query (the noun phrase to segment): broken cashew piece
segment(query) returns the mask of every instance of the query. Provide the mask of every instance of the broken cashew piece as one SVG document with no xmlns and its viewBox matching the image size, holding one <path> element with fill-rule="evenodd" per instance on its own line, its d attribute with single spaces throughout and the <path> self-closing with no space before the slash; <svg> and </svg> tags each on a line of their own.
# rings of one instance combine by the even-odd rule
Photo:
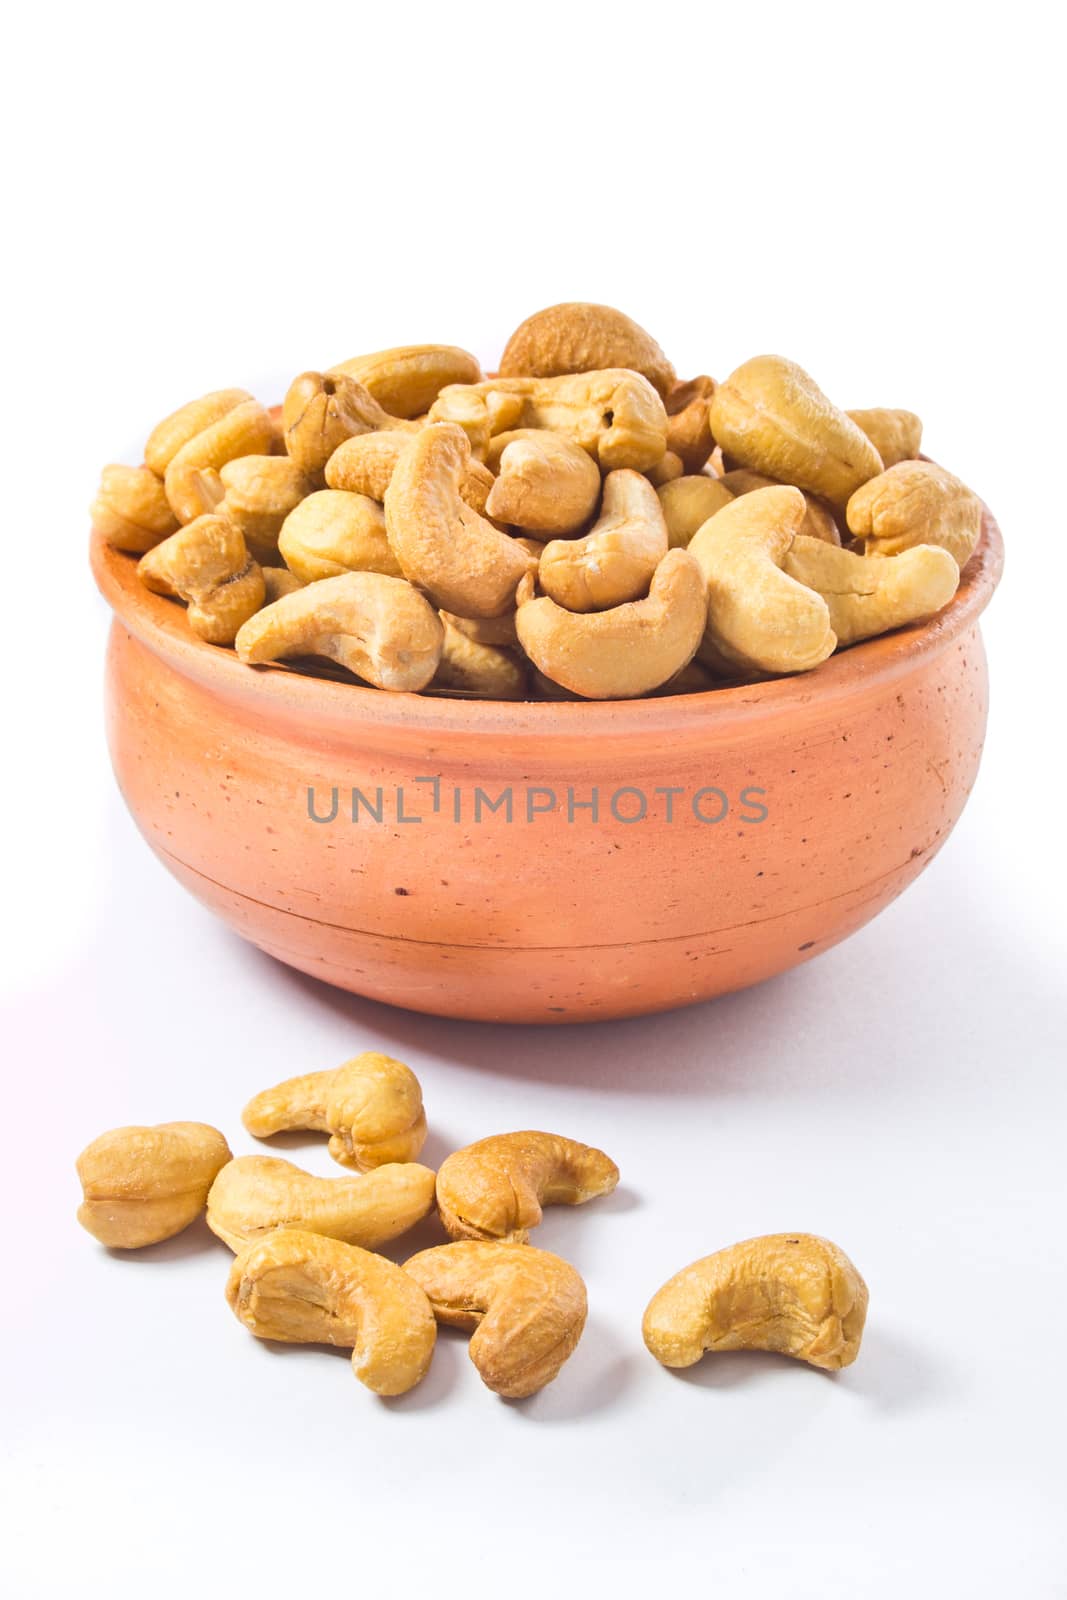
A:
<svg viewBox="0 0 1067 1600">
<path fill-rule="evenodd" d="M 411 436 L 395 430 L 384 430 L 354 437 L 341 444 L 327 462 L 325 470 L 326 483 L 331 488 L 359 493 L 383 502 L 397 463 Z M 461 498 L 476 512 L 485 513 L 488 496 L 495 482 L 493 474 L 482 462 L 472 459 L 460 487 Z"/>
<path fill-rule="evenodd" d="M 518 1399 L 532 1395 L 554 1379 L 578 1344 L 587 1316 L 587 1297 L 584 1282 L 572 1266 L 554 1254 L 528 1245 L 468 1240 L 424 1250 L 404 1263 L 404 1269 L 426 1294 L 438 1322 L 473 1332 L 468 1353 L 486 1386 L 503 1397 Z"/>
<path fill-rule="evenodd" d="M 138 575 L 149 591 L 185 600 L 190 628 L 201 638 L 215 645 L 231 645 L 242 625 L 262 607 L 266 591 L 261 568 L 248 554 L 241 532 L 224 516 L 206 514 L 193 520 L 146 553 L 138 564 Z"/>
<path fill-rule="evenodd" d="M 321 1343 L 352 1349 L 353 1374 L 372 1392 L 386 1396 L 404 1394 L 422 1379 L 429 1366 L 436 1339 L 436 1321 L 428 1300 L 411 1275 L 382 1256 L 322 1235 L 286 1228 L 249 1244 L 235 1258 L 226 1287 L 226 1300 L 242 1324 L 258 1338 L 293 1343 Z"/>
<path fill-rule="evenodd" d="M 366 495 L 325 488 L 306 495 L 285 518 L 278 537 L 278 554 L 303 583 L 308 584 L 349 572 L 366 571 L 401 577 L 400 567 L 387 538 L 384 513 L 380 504 Z"/>
<path fill-rule="evenodd" d="M 738 465 L 818 495 L 842 509 L 853 492 L 883 469 L 881 459 L 869 439 L 845 413 L 832 404 L 806 372 L 795 363 L 777 355 L 765 355 L 746 362 L 718 387 L 710 405 L 710 424 L 715 440 Z"/>
<path fill-rule="evenodd" d="M 309 584 L 265 607 L 244 624 L 234 641 L 239 658 L 247 664 L 264 664 L 296 656 L 320 656 L 333 660 L 377 688 L 413 692 L 425 687 L 438 667 L 444 630 L 434 609 L 406 580 L 372 572 L 352 572 Z"/>
<path fill-rule="evenodd" d="M 950 553 L 961 570 L 973 554 L 981 534 L 982 506 L 980 499 L 956 477 L 932 462 L 905 460 L 864 485 L 848 502 L 847 518 L 850 531 L 864 542 L 867 556 L 894 556 L 916 545 L 939 545 Z"/>
<path fill-rule="evenodd" d="M 413 1163 L 425 1143 L 427 1128 L 420 1083 L 408 1065 L 378 1052 L 363 1052 L 334 1069 L 292 1077 L 253 1097 L 242 1111 L 243 1126 L 255 1136 L 263 1139 L 284 1131 L 307 1130 L 330 1133 L 329 1154 L 341 1164 L 364 1172 L 388 1163 Z"/>
<path fill-rule="evenodd" d="M 687 548 L 693 536 L 708 519 L 730 502 L 734 495 L 720 480 L 704 474 L 682 476 L 661 486 L 657 492 L 668 533 L 670 548 Z"/>
<path fill-rule="evenodd" d="M 916 414 L 906 410 L 883 408 L 851 410 L 846 413 L 869 439 L 877 451 L 886 470 L 902 461 L 917 458 L 921 447 L 922 421 Z"/>
<path fill-rule="evenodd" d="M 800 489 L 784 486 L 758 489 L 735 500 L 714 515 L 691 540 L 687 554 L 698 563 L 706 584 L 707 620 L 704 641 L 709 653 L 707 665 L 770 673 L 789 673 L 810 670 L 826 659 L 837 646 L 826 601 L 780 569 L 805 515 L 805 501 Z"/>
<path fill-rule="evenodd" d="M 604 1152 L 571 1139 L 538 1131 L 525 1131 L 488 1137 L 450 1155 L 440 1167 L 437 1180 L 437 1203 L 442 1223 L 452 1239 L 506 1240 L 516 1244 L 525 1242 L 531 1229 L 541 1223 L 543 1204 L 580 1204 L 613 1191 L 619 1179 L 618 1167 Z"/>
<path fill-rule="evenodd" d="M 568 611 L 547 596 L 534 599 L 521 595 L 515 623 L 521 645 L 539 671 L 556 683 L 587 699 L 631 699 L 657 688 L 687 665 L 694 655 L 704 633 L 707 611 L 705 584 L 701 571 L 686 550 L 669 550 L 654 572 L 647 597 L 603 611 L 581 614 Z"/>
<path fill-rule="evenodd" d="M 529 556 L 516 542 L 475 511 L 464 501 L 460 489 L 468 474 L 471 459 L 470 444 L 460 428 L 450 424 L 429 424 L 412 439 L 396 466 L 384 500 L 388 539 L 406 577 L 442 608 L 460 615 L 489 618 L 504 613 L 513 603 L 517 586 L 532 564 Z"/>
<path fill-rule="evenodd" d="M 502 434 L 492 441 L 486 463 L 498 472 L 484 510 L 494 519 L 542 535 L 571 535 L 583 526 L 595 510 L 600 492 L 600 474 L 595 462 L 580 446 L 562 435 L 542 429 L 526 429 Z"/>
<path fill-rule="evenodd" d="M 343 374 L 357 381 L 388 414 L 399 419 L 414 419 L 426 413 L 442 388 L 452 384 L 479 383 L 483 376 L 477 358 L 460 348 L 441 345 L 412 345 L 393 348 L 348 359 L 328 369 L 328 375 Z"/>
<path fill-rule="evenodd" d="M 643 475 L 626 469 L 610 472 L 604 480 L 600 516 L 591 531 L 580 539 L 557 539 L 547 544 L 539 562 L 539 583 L 549 597 L 570 611 L 583 613 L 603 610 L 646 596 L 655 570 L 668 551 L 668 533 L 657 492 Z"/>
<path fill-rule="evenodd" d="M 561 303 L 544 309 L 528 317 L 510 336 L 500 361 L 500 376 L 550 377 L 609 369 L 629 369 L 642 374 L 663 397 L 675 384 L 675 370 L 654 339 L 632 319 L 614 308 L 594 303 Z"/>
<path fill-rule="evenodd" d="M 251 1240 L 280 1228 L 291 1227 L 332 1237 L 371 1249 L 406 1232 L 434 1207 L 434 1171 L 415 1163 L 391 1163 L 351 1178 L 318 1178 L 282 1158 L 251 1155 L 234 1158 L 217 1174 L 207 1199 L 207 1222 L 212 1231 L 235 1251 Z"/>
<path fill-rule="evenodd" d="M 112 1248 L 134 1249 L 157 1243 L 180 1232 L 202 1213 L 215 1175 L 233 1158 L 223 1135 L 210 1125 L 193 1122 L 175 1122 L 152 1126 L 130 1126 L 113 1129 L 92 1141 L 77 1158 L 76 1167 L 84 1194 L 77 1221 L 100 1242 Z"/>
<path fill-rule="evenodd" d="M 146 466 L 136 467 L 113 464 L 104 467 L 99 487 L 91 509 L 92 524 L 112 548 L 139 555 L 144 554 L 176 530 L 179 524 L 167 500 L 161 480 Z"/>
<path fill-rule="evenodd" d="M 744 1241 L 695 1262 L 668 1281 L 651 1300 L 645 1312 L 642 1331 L 647 1348 L 661 1364 L 674 1368 L 691 1367 L 706 1352 L 759 1349 L 787 1355 L 829 1371 L 851 1364 L 858 1354 L 868 1303 L 867 1285 L 845 1253 L 825 1238 L 805 1234 L 778 1234 Z"/>
<path fill-rule="evenodd" d="M 798 534 L 781 562 L 783 572 L 821 595 L 828 605 L 831 626 L 841 647 L 931 617 L 951 600 L 959 585 L 960 573 L 954 557 L 944 548 L 932 545 L 916 545 L 892 557 L 864 556 Z"/>
</svg>

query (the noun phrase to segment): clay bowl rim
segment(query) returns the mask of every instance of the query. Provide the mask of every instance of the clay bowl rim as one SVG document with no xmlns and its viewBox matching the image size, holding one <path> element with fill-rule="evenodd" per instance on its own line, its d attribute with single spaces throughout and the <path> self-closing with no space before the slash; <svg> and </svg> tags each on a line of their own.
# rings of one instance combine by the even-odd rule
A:
<svg viewBox="0 0 1067 1600">
<path fill-rule="evenodd" d="M 965 568 L 955 598 L 935 618 L 847 648 L 810 672 L 748 685 L 630 700 L 594 701 L 502 701 L 392 692 L 269 667 L 248 667 L 231 650 L 200 641 L 187 627 L 184 606 L 146 590 L 137 577 L 137 557 L 112 549 L 95 529 L 91 534 L 90 561 L 96 584 L 118 620 L 148 648 L 209 688 L 262 702 L 263 707 L 311 718 L 317 715 L 410 732 L 540 736 L 557 733 L 578 736 L 661 733 L 702 724 L 720 729 L 838 702 L 842 698 L 879 691 L 886 683 L 943 650 L 977 623 L 1001 578 L 1004 556 L 1002 536 L 993 514 L 985 506 L 979 546 Z"/>
</svg>

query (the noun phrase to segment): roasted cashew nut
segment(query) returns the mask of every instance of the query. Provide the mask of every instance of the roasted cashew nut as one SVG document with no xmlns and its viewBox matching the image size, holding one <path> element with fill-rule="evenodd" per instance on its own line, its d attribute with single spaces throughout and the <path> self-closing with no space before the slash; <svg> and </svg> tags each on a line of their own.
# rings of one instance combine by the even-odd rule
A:
<svg viewBox="0 0 1067 1600">
<path fill-rule="evenodd" d="M 948 551 L 962 570 L 974 552 L 981 534 L 982 506 L 980 499 L 955 476 L 930 461 L 903 461 L 870 481 L 854 494 L 847 505 L 847 523 L 852 534 L 864 541 L 867 556 L 894 556 L 916 545 L 938 545 Z"/>
<path fill-rule="evenodd" d="M 362 385 L 342 372 L 327 373 L 307 372 L 295 378 L 286 394 L 282 411 L 285 443 L 288 453 L 304 473 L 317 484 L 321 484 L 323 470 L 331 455 L 346 438 L 381 429 L 408 431 L 416 425 L 390 417 Z"/>
<path fill-rule="evenodd" d="M 292 657 L 321 656 L 336 662 L 378 688 L 411 692 L 424 688 L 438 668 L 444 629 L 433 607 L 405 580 L 371 572 L 354 572 L 316 582 L 287 595 L 257 613 L 240 629 L 234 642 L 239 658 L 249 664 L 263 664 Z"/>
<path fill-rule="evenodd" d="M 846 413 L 872 442 L 887 470 L 902 461 L 917 457 L 921 448 L 922 422 L 916 414 L 906 410 L 882 408 L 850 410 Z"/>
<path fill-rule="evenodd" d="M 687 548 L 693 536 L 708 519 L 730 502 L 734 495 L 719 479 L 702 474 L 681 476 L 661 486 L 657 491 L 667 530 L 670 548 Z"/>
<path fill-rule="evenodd" d="M 218 1172 L 207 1199 L 207 1222 L 212 1231 L 235 1251 L 251 1240 L 282 1228 L 297 1228 L 372 1249 L 406 1232 L 431 1211 L 434 1203 L 435 1176 L 432 1170 L 415 1163 L 389 1163 L 360 1176 L 345 1178 L 319 1178 L 280 1158 L 252 1155 L 234 1158 Z"/>
<path fill-rule="evenodd" d="M 326 488 L 306 495 L 285 518 L 278 537 L 278 551 L 290 570 L 306 585 L 347 572 L 366 571 L 401 577 L 400 567 L 388 541 L 382 505 L 366 495 Z"/>
<path fill-rule="evenodd" d="M 663 403 L 651 384 L 637 372 L 617 368 L 551 378 L 518 377 L 493 379 L 479 385 L 450 387 L 442 391 L 429 414 L 431 422 L 451 422 L 462 426 L 476 452 L 484 456 L 494 435 L 521 429 L 547 429 L 571 439 L 595 459 L 603 471 L 624 467 L 645 471 L 661 460 L 666 448 L 667 418 Z"/>
<path fill-rule="evenodd" d="M 821 595 L 829 607 L 830 623 L 841 647 L 906 625 L 926 620 L 947 605 L 958 588 L 960 571 L 951 553 L 936 545 L 917 545 L 891 557 L 865 557 L 798 534 L 781 562 L 783 572 Z"/>
<path fill-rule="evenodd" d="M 491 1136 L 450 1155 L 441 1166 L 437 1181 L 437 1203 L 442 1223 L 452 1238 L 525 1242 L 531 1229 L 541 1222 L 543 1204 L 580 1204 L 613 1191 L 620 1177 L 616 1164 L 602 1151 L 561 1136 L 534 1130 Z"/>
<path fill-rule="evenodd" d="M 145 446 L 145 463 L 156 476 L 163 479 L 171 462 L 183 447 L 241 405 L 252 400 L 253 396 L 245 389 L 232 388 L 212 392 L 187 403 L 161 421 L 151 432 Z"/>
<path fill-rule="evenodd" d="M 166 469 L 164 483 L 166 497 L 179 521 L 185 524 L 214 509 L 224 493 L 220 480 L 220 469 L 235 458 L 269 451 L 273 434 L 271 420 L 265 408 L 252 398 L 242 401 L 192 437 L 172 457 Z"/>
<path fill-rule="evenodd" d="M 556 603 L 573 612 L 592 612 L 618 606 L 646 595 L 656 568 L 668 551 L 668 533 L 657 492 L 643 475 L 629 469 L 610 472 L 604 481 L 600 514 L 591 532 L 579 539 L 557 539 L 547 544 L 540 560 L 538 574 L 541 587 Z"/>
<path fill-rule="evenodd" d="M 330 488 L 355 492 L 383 502 L 397 463 L 411 436 L 395 430 L 385 430 L 353 437 L 340 445 L 326 464 L 325 477 Z M 482 462 L 472 459 L 460 487 L 461 498 L 477 513 L 485 513 L 488 496 L 495 482 L 493 474 Z"/>
<path fill-rule="evenodd" d="M 279 534 L 287 516 L 311 491 L 313 486 L 295 462 L 283 455 L 257 454 L 240 457 L 224 464 L 219 470 L 219 481 L 224 494 L 216 509 L 240 529 L 250 552 L 255 559 L 269 563 L 276 558 Z"/>
<path fill-rule="evenodd" d="M 837 646 L 826 601 L 780 569 L 805 515 L 805 500 L 800 490 L 786 486 L 758 489 L 735 500 L 711 517 L 690 542 L 687 554 L 698 563 L 706 584 L 707 610 L 705 641 L 713 670 L 721 663 L 750 672 L 789 673 L 810 670 L 826 659 Z"/>
<path fill-rule="evenodd" d="M 138 575 L 150 591 L 183 599 L 187 604 L 189 625 L 200 638 L 217 645 L 231 645 L 242 625 L 262 607 L 265 597 L 265 586 L 261 568 L 248 554 L 241 532 L 225 517 L 206 513 L 190 522 L 145 554 L 138 565 Z"/>
<path fill-rule="evenodd" d="M 859 486 L 882 471 L 882 461 L 869 439 L 849 417 L 830 402 L 806 372 L 795 363 L 778 356 L 758 356 L 740 366 L 717 389 L 710 406 L 710 424 L 715 440 L 738 465 L 818 495 L 841 509 Z"/>
<path fill-rule="evenodd" d="M 706 463 L 714 446 L 710 423 L 710 405 L 717 387 L 714 380 L 705 374 L 687 382 L 676 385 L 664 399 L 668 417 L 667 451 L 681 458 L 683 473 L 698 474 Z"/>
<path fill-rule="evenodd" d="M 384 411 L 399 419 L 415 419 L 427 412 L 441 389 L 449 385 L 482 382 L 481 368 L 476 358 L 461 348 L 441 345 L 412 345 L 389 349 L 349 359 L 330 368 L 328 375 L 343 374 L 360 383 Z"/>
<path fill-rule="evenodd" d="M 284 596 L 304 587 L 302 581 L 293 573 L 286 568 L 270 566 L 262 568 L 265 590 L 264 606 L 268 606 Z"/>
<path fill-rule="evenodd" d="M 675 385 L 675 370 L 654 339 L 627 315 L 611 307 L 594 303 L 561 303 L 544 309 L 527 318 L 509 338 L 498 367 L 502 377 L 526 376 L 549 377 L 598 371 L 610 368 L 632 370 L 643 375 L 662 397 Z"/>
<path fill-rule="evenodd" d="M 564 609 L 549 597 L 527 598 L 522 594 L 515 623 L 521 645 L 540 672 L 557 684 L 587 699 L 619 699 L 636 697 L 659 687 L 689 663 L 702 639 L 707 615 L 705 584 L 701 571 L 686 550 L 669 550 L 657 567 L 646 598 L 595 613 L 577 614 Z"/>
<path fill-rule="evenodd" d="M 668 1281 L 651 1300 L 645 1312 L 642 1331 L 647 1348 L 661 1364 L 677 1369 L 695 1364 L 705 1352 L 753 1349 L 775 1351 L 832 1371 L 851 1364 L 858 1354 L 868 1303 L 867 1286 L 849 1258 L 829 1240 L 806 1234 L 779 1234 L 744 1241 L 695 1262 Z"/>
<path fill-rule="evenodd" d="M 427 1295 L 438 1322 L 473 1332 L 468 1353 L 486 1386 L 503 1397 L 519 1399 L 531 1395 L 554 1379 L 579 1342 L 587 1314 L 587 1297 L 584 1282 L 572 1266 L 555 1255 L 528 1245 L 477 1241 L 463 1241 L 425 1250 L 405 1262 L 404 1269 Z"/>
<path fill-rule="evenodd" d="M 600 472 L 589 454 L 570 439 L 543 429 L 525 429 L 496 436 L 490 446 L 486 463 L 499 472 L 485 506 L 487 514 L 497 520 L 543 535 L 571 535 L 586 523 L 595 510 L 601 487 Z"/>
<path fill-rule="evenodd" d="M 436 674 L 427 692 L 449 695 L 512 701 L 524 698 L 527 686 L 527 674 L 521 659 L 511 650 L 480 642 L 461 630 L 443 613 L 444 637 L 441 657 Z"/>
<path fill-rule="evenodd" d="M 77 1215 L 79 1223 L 99 1241 L 112 1248 L 134 1249 L 162 1241 L 180 1232 L 202 1213 L 215 1176 L 233 1158 L 223 1135 L 209 1125 L 192 1122 L 173 1122 L 152 1127 L 132 1126 L 114 1129 L 96 1138 L 77 1158 L 76 1167 L 84 1198 Z"/>
<path fill-rule="evenodd" d="M 341 1164 L 364 1172 L 388 1163 L 414 1161 L 425 1143 L 427 1128 L 420 1083 L 406 1064 L 378 1052 L 363 1052 L 337 1068 L 294 1077 L 256 1095 L 245 1107 L 241 1118 L 248 1132 L 261 1139 L 286 1131 L 307 1130 L 330 1133 L 329 1154 Z"/>
<path fill-rule="evenodd" d="M 351 1349 L 354 1375 L 376 1394 L 390 1396 L 405 1393 L 421 1380 L 429 1366 L 436 1338 L 436 1322 L 427 1298 L 412 1277 L 386 1258 L 328 1237 L 294 1229 L 278 1231 L 248 1245 L 235 1258 L 226 1287 L 226 1299 L 237 1317 L 257 1338 L 294 1343 L 323 1343 Z"/>
<path fill-rule="evenodd" d="M 805 494 L 805 514 L 797 535 L 814 538 L 835 546 L 841 546 L 841 536 L 835 519 L 824 502 L 809 494 Z M 773 479 L 745 468 L 727 471 L 718 482 L 735 498 L 762 488 L 783 486 Z"/>
<path fill-rule="evenodd" d="M 176 530 L 179 524 L 167 500 L 161 480 L 146 466 L 135 467 L 113 464 L 103 468 L 100 485 L 91 509 L 92 524 L 113 548 L 137 555 L 144 554 Z"/>
<path fill-rule="evenodd" d="M 388 539 L 406 577 L 441 607 L 462 616 L 498 617 L 513 605 L 517 585 L 531 566 L 530 558 L 516 542 L 472 509 L 462 497 L 461 488 L 470 470 L 470 444 L 460 428 L 447 424 L 430 424 L 416 434 L 397 464 L 384 499 Z"/>
</svg>

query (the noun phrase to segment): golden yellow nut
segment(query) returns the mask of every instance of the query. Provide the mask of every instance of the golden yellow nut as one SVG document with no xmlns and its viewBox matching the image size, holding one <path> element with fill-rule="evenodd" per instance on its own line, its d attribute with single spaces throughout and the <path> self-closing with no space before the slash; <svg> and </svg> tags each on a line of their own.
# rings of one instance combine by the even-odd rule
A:
<svg viewBox="0 0 1067 1600">
<path fill-rule="evenodd" d="M 731 491 L 717 479 L 703 474 L 681 476 L 662 486 L 657 490 L 671 548 L 686 548 L 697 530 L 712 516 L 733 498 Z"/>
<path fill-rule="evenodd" d="M 92 525 L 113 548 L 134 554 L 142 555 L 178 528 L 178 522 L 167 500 L 162 482 L 149 468 L 111 464 L 103 469 L 100 485 L 91 509 Z"/>
<path fill-rule="evenodd" d="M 230 388 L 209 393 L 187 403 L 161 421 L 151 432 L 145 446 L 145 464 L 162 480 L 172 460 L 186 444 L 239 406 L 254 399 L 248 391 L 238 388 Z"/>
<path fill-rule="evenodd" d="M 415 1161 L 428 1135 L 420 1082 L 406 1064 L 379 1052 L 368 1051 L 355 1056 L 337 1068 L 290 1078 L 252 1097 L 241 1114 L 245 1128 L 256 1137 L 267 1138 L 284 1131 L 307 1130 L 330 1133 L 329 1154 L 341 1164 L 364 1172 L 387 1163 Z"/>
<path fill-rule="evenodd" d="M 498 367 L 502 377 L 531 376 L 545 378 L 622 367 L 642 374 L 663 397 L 675 384 L 675 370 L 653 338 L 627 315 L 611 307 L 594 303 L 561 303 L 544 309 L 526 319 L 509 338 Z"/>
<path fill-rule="evenodd" d="M 365 495 L 327 488 L 309 494 L 285 517 L 278 539 L 278 553 L 292 572 L 306 584 L 356 571 L 376 572 L 399 578 L 402 571 L 387 537 L 384 511 L 379 503 Z"/>
<path fill-rule="evenodd" d="M 707 462 L 714 446 L 710 423 L 710 406 L 716 390 L 715 381 L 706 374 L 677 385 L 666 395 L 665 404 L 668 416 L 667 449 L 681 459 L 684 473 L 693 474 L 700 472 Z"/>
<path fill-rule="evenodd" d="M 479 363 L 473 355 L 457 347 L 442 345 L 412 345 L 384 350 L 348 359 L 330 368 L 329 374 L 341 373 L 357 381 L 387 413 L 396 418 L 415 419 L 427 412 L 441 389 L 451 384 L 479 383 L 483 377 Z"/>
<path fill-rule="evenodd" d="M 827 506 L 816 497 L 805 493 L 806 511 L 798 533 L 807 537 L 816 538 L 838 547 L 841 543 L 840 533 L 835 519 Z M 736 498 L 760 488 L 781 486 L 773 479 L 744 468 L 725 472 L 718 481 Z"/>
<path fill-rule="evenodd" d="M 209 1125 L 192 1122 L 176 1122 L 150 1126 L 119 1127 L 96 1138 L 77 1158 L 76 1167 L 85 1198 L 78 1212 L 79 1223 L 103 1244 L 115 1248 L 133 1249 L 160 1242 L 183 1230 L 203 1212 L 209 1191 L 218 1172 L 232 1159 L 224 1136 Z"/>
<path fill-rule="evenodd" d="M 526 696 L 527 675 L 522 661 L 514 651 L 478 641 L 463 632 L 442 613 L 444 638 L 441 657 L 436 674 L 428 687 L 428 692 L 445 695 L 456 695 L 499 700 L 520 700 Z"/>
<path fill-rule="evenodd" d="M 902 461 L 917 457 L 921 448 L 922 422 L 916 414 L 906 410 L 883 408 L 848 410 L 848 415 L 872 442 L 886 469 Z"/>
<path fill-rule="evenodd" d="M 863 486 L 848 502 L 847 517 L 849 529 L 856 538 L 864 540 L 866 555 L 892 556 L 916 545 L 939 545 L 950 553 L 961 570 L 973 554 L 981 534 L 982 504 L 978 497 L 952 474 L 932 462 L 904 461 L 892 467 Z"/>
<path fill-rule="evenodd" d="M 186 523 L 215 508 L 224 493 L 220 480 L 220 468 L 238 457 L 268 452 L 272 439 L 272 423 L 266 409 L 252 398 L 240 403 L 189 439 L 170 460 L 164 478 L 165 494 L 179 522 Z"/>
<path fill-rule="evenodd" d="M 142 582 L 152 591 L 186 601 L 191 630 L 208 642 L 220 645 L 232 644 L 240 627 L 263 606 L 266 590 L 261 567 L 249 556 L 241 533 L 227 518 L 207 513 L 184 526 L 143 556 L 137 568 Z"/>
<path fill-rule="evenodd" d="M 826 600 L 831 626 L 841 647 L 932 617 L 952 599 L 959 585 L 960 571 L 952 555 L 941 546 L 916 545 L 896 555 L 867 557 L 797 534 L 781 563 L 783 572 L 816 592 Z"/>
<path fill-rule="evenodd" d="M 278 1157 L 251 1155 L 230 1160 L 218 1173 L 207 1197 L 207 1222 L 212 1231 L 235 1251 L 255 1238 L 290 1226 L 366 1248 L 375 1248 L 409 1230 L 433 1209 L 435 1176 L 431 1169 L 415 1163 L 390 1163 L 353 1178 L 319 1178 Z"/>
<path fill-rule="evenodd" d="M 342 372 L 326 374 L 309 371 L 298 376 L 289 387 L 281 410 L 287 453 L 314 484 L 321 485 L 326 464 L 333 452 L 348 438 L 383 429 L 405 431 L 414 426 L 389 416 L 362 385 Z"/>
<path fill-rule="evenodd" d="M 224 494 L 216 509 L 239 528 L 253 557 L 263 562 L 275 560 L 280 532 L 286 518 L 312 490 L 312 485 L 296 463 L 286 456 L 257 454 L 237 458 L 223 465 L 217 474 Z"/>
<path fill-rule="evenodd" d="M 579 539 L 556 539 L 546 545 L 539 562 L 538 577 L 544 592 L 565 609 L 575 612 L 600 611 L 646 596 L 657 567 L 668 551 L 668 534 L 659 498 L 646 477 L 632 470 L 622 469 L 608 474 L 604 481 L 600 514 L 590 533 Z"/>
<path fill-rule="evenodd" d="M 620 1174 L 616 1165 L 603 1151 L 562 1136 L 530 1130 L 487 1137 L 447 1157 L 437 1176 L 437 1203 L 442 1223 L 453 1239 L 489 1239 L 525 1243 L 530 1230 L 541 1222 L 543 1204 L 579 1204 L 614 1191 Z"/>
<path fill-rule="evenodd" d="M 567 437 L 542 429 L 524 429 L 499 435 L 491 442 L 486 464 L 498 472 L 486 502 L 485 511 L 492 519 L 546 536 L 572 534 L 578 531 L 595 511 L 601 488 L 600 470 L 587 452 Z"/>
</svg>

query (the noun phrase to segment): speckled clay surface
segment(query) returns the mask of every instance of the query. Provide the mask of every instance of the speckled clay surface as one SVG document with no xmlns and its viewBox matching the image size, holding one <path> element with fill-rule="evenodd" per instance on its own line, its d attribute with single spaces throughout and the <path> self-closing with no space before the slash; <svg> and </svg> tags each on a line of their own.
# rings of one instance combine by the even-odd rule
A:
<svg viewBox="0 0 1067 1600">
<path fill-rule="evenodd" d="M 987 713 L 986 665 L 977 621 L 1000 576 L 1003 546 L 988 514 L 982 542 L 955 600 L 936 621 L 857 646 L 804 676 L 712 693 L 619 703 L 510 704 L 397 695 L 275 670 L 255 670 L 191 636 L 181 606 L 143 590 L 132 561 L 93 539 L 93 572 L 115 613 L 108 658 L 108 731 L 114 767 L 125 799 L 147 842 L 175 876 L 242 935 L 285 963 L 344 988 L 418 1011 L 481 1019 L 546 1022 L 622 1017 L 678 1006 L 750 985 L 810 958 L 866 923 L 916 877 L 952 831 L 977 773 Z M 623 786 L 647 797 L 648 820 L 626 824 L 611 816 L 610 797 Z M 691 796 L 715 787 L 734 803 L 719 824 L 696 820 Z M 470 820 L 476 786 L 494 797 L 512 787 L 515 819 L 497 813 Z M 383 822 L 349 820 L 351 788 L 375 800 L 382 788 Z M 526 788 L 554 789 L 561 808 L 525 821 Z M 745 787 L 763 790 L 766 821 L 742 823 L 737 798 Z M 339 789 L 337 820 L 316 824 L 307 813 L 311 786 L 321 814 Z M 578 809 L 568 821 L 567 793 L 584 802 L 598 789 L 600 818 Z M 396 788 L 420 822 L 396 821 Z M 658 787 L 679 789 L 670 823 Z M 440 809 L 432 806 L 430 775 L 440 779 Z M 706 794 L 700 807 L 713 816 L 722 802 Z M 637 798 L 621 796 L 619 811 L 637 810 Z"/>
</svg>

